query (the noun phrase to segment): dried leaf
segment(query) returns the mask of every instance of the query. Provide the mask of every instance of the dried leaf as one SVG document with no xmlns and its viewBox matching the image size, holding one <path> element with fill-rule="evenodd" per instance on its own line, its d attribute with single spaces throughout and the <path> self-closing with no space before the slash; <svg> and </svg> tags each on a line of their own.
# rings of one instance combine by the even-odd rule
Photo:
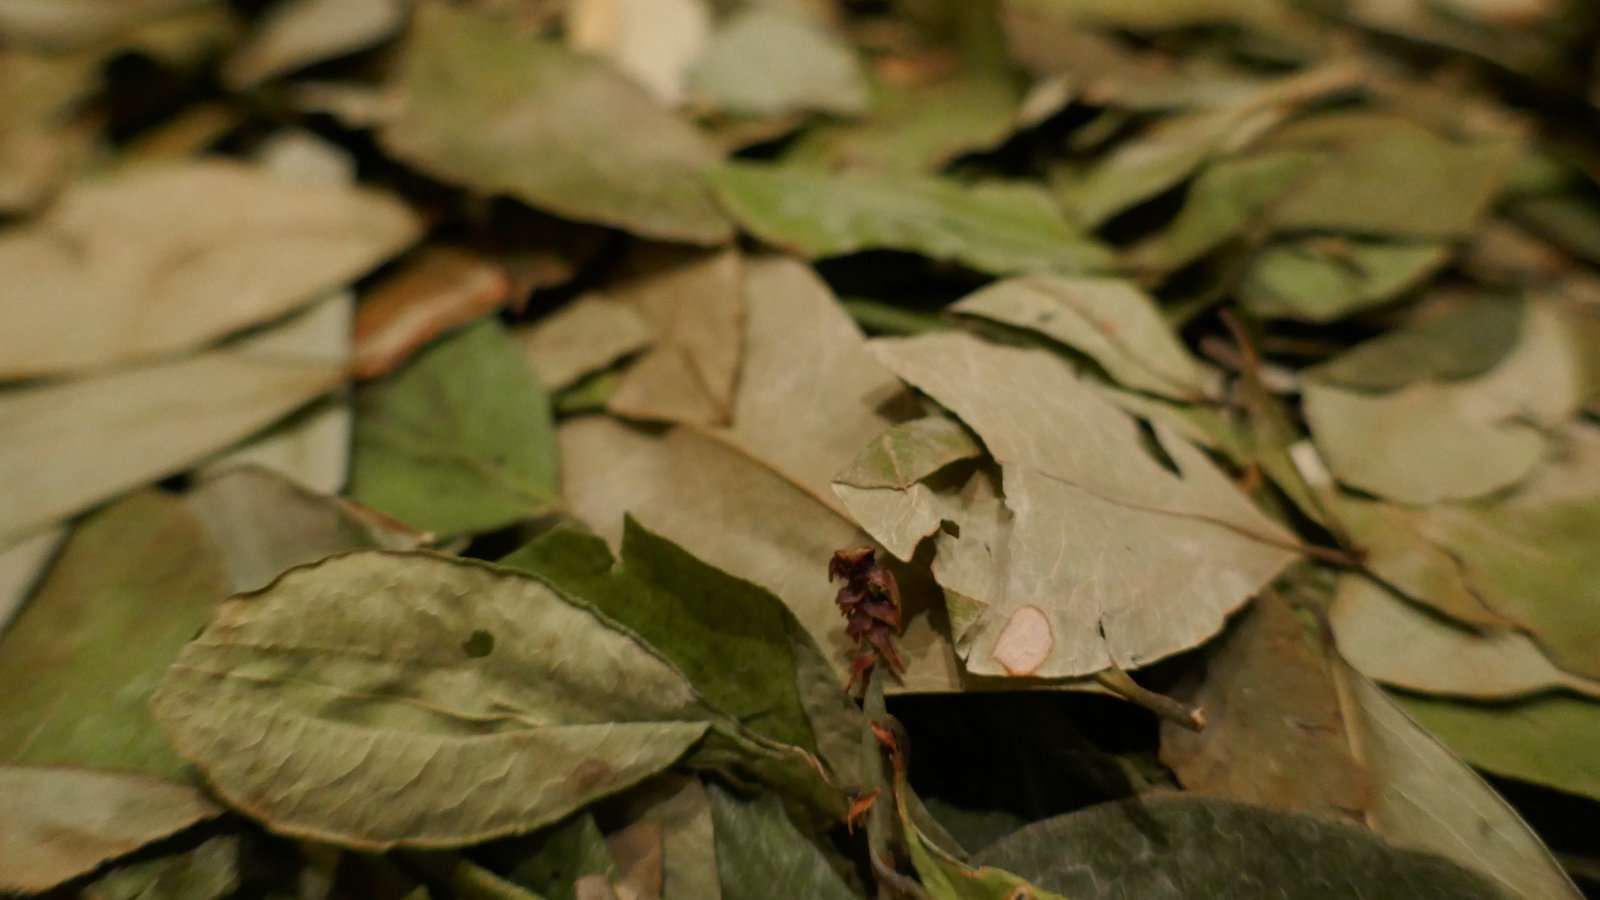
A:
<svg viewBox="0 0 1600 900">
<path fill-rule="evenodd" d="M 1506 801 L 1449 750 L 1402 711 L 1381 689 L 1341 662 L 1333 668 L 1348 707 L 1347 724 L 1357 737 L 1362 759 L 1375 786 L 1368 824 L 1396 845 L 1438 854 L 1495 879 L 1513 895 L 1546 900 L 1575 900 L 1580 895 L 1551 853 Z"/>
<path fill-rule="evenodd" d="M 1106 249 L 1068 225 L 1048 196 L 1031 185 L 998 183 L 969 185 L 946 178 L 880 174 L 831 174 L 804 167 L 730 162 L 710 175 L 722 202 L 740 225 L 762 240 L 809 257 L 829 257 L 871 249 L 906 250 L 997 274 L 1043 270 L 1073 272 L 1105 268 L 1110 262 Z"/>
<path fill-rule="evenodd" d="M 651 823 L 661 829 L 664 852 L 662 900 L 721 900 L 721 889 L 715 855 L 714 830 L 708 793 L 697 778 L 668 774 L 644 785 L 640 790 L 629 795 L 626 818 L 630 821 Z"/>
<path fill-rule="evenodd" d="M 196 516 L 222 556 L 227 572 L 226 595 L 261 589 L 287 569 L 355 549 L 416 549 L 427 537 L 392 520 L 380 520 L 347 501 L 313 492 L 267 469 L 252 466 L 224 470 L 204 476 L 184 497 L 188 509 Z"/>
<path fill-rule="evenodd" d="M 964 298 L 951 310 L 1038 332 L 1089 356 L 1125 387 L 1183 400 L 1198 400 L 1216 394 L 1216 376 L 1193 358 L 1174 333 L 1153 300 L 1130 282 L 1107 278 L 1029 276 L 999 282 Z"/>
<path fill-rule="evenodd" d="M 1509 486 L 1526 477 L 1547 453 L 1548 443 L 1540 429 L 1558 425 L 1581 408 L 1589 389 L 1593 328 L 1551 300 L 1535 298 L 1520 304 L 1520 325 L 1511 350 L 1482 375 L 1449 380 L 1449 373 L 1434 373 L 1378 394 L 1351 388 L 1330 380 L 1356 363 L 1334 360 L 1332 374 L 1312 370 L 1305 382 L 1305 414 L 1318 447 L 1338 480 L 1388 499 L 1414 504 L 1478 497 Z M 1404 366 L 1416 367 L 1419 358 L 1413 355 Z M 1456 314 L 1477 318 L 1471 311 Z"/>
<path fill-rule="evenodd" d="M 788 480 L 715 437 L 682 428 L 658 437 L 605 419 L 579 419 L 560 427 L 563 491 L 570 511 L 614 547 L 621 543 L 624 512 L 633 515 L 645 527 L 720 570 L 755 583 L 782 599 L 827 657 L 836 684 L 846 682 L 849 646 L 833 602 L 834 592 L 818 568 L 836 549 L 867 542 L 860 530 Z M 922 594 L 908 591 L 907 626 L 899 645 L 909 667 L 899 689 L 914 691 L 952 690 L 960 687 L 960 669 L 931 619 Z"/>
<path fill-rule="evenodd" d="M 885 409 L 904 392 L 894 377 L 867 352 L 864 338 L 823 281 L 806 265 L 779 256 L 747 260 L 744 279 L 746 326 L 742 378 L 734 410 L 731 439 L 750 454 L 827 503 L 829 481 L 866 443 L 894 421 Z"/>
<path fill-rule="evenodd" d="M 608 66 L 547 41 L 519 36 L 490 17 L 431 1 L 418 8 L 401 79 L 408 96 L 401 114 L 383 127 L 379 139 L 390 152 L 430 173 L 488 193 L 503 193 L 562 216 L 619 227 L 647 237 L 703 244 L 726 243 L 732 232 L 699 177 L 718 157 L 711 145 L 689 125 L 667 114 L 640 88 Z"/>
<path fill-rule="evenodd" d="M 428 342 L 455 328 L 471 322 L 499 308 L 511 298 L 512 288 L 508 275 L 501 266 L 471 250 L 450 245 L 426 245 L 376 285 L 363 298 L 356 315 L 354 330 L 355 352 L 354 374 L 359 378 L 374 378 L 395 370 Z"/>
<path fill-rule="evenodd" d="M 601 293 L 581 295 L 565 307 L 514 333 L 523 348 L 540 384 L 551 391 L 564 389 L 583 377 L 650 346 L 655 340 L 653 328 L 633 306 Z"/>
<path fill-rule="evenodd" d="M 689 74 L 688 84 L 696 100 L 720 112 L 737 116 L 778 116 L 811 111 L 848 115 L 865 113 L 869 101 L 863 71 L 851 48 L 807 17 L 780 8 L 756 5 L 737 13 L 720 26 Z"/>
<path fill-rule="evenodd" d="M 0 891 L 36 894 L 89 872 L 108 861 L 127 854 L 223 812 L 196 789 L 137 774 L 69 768 L 0 766 Z"/>
<path fill-rule="evenodd" d="M 86 519 L 73 533 L 37 591 L 0 642 L 0 675 L 9 687 L 0 707 L 0 758 L 9 763 L 96 766 L 177 778 L 186 770 L 156 729 L 145 705 L 161 674 L 228 591 L 223 560 L 198 520 L 175 498 L 154 491 L 133 495 Z"/>
<path fill-rule="evenodd" d="M 711 11 L 705 0 L 576 0 L 566 8 L 565 32 L 570 47 L 604 58 L 638 82 L 663 103 L 673 106 L 683 99 L 690 66 L 707 53 L 712 30 Z"/>
<path fill-rule="evenodd" d="M 1273 808 L 1360 820 L 1369 807 L 1374 788 L 1357 753 L 1333 679 L 1322 629 L 1315 623 L 1316 610 L 1298 611 L 1283 596 L 1271 591 L 1262 594 L 1220 640 L 1208 648 L 1206 679 L 1191 701 L 1206 712 L 1206 729 L 1197 733 L 1163 721 L 1160 757 L 1189 791 Z"/>
<path fill-rule="evenodd" d="M 1223 619 L 1292 559 L 1293 539 L 1252 507 L 1201 452 L 1157 426 L 1156 434 L 1172 468 L 1146 450 L 1137 422 L 1108 403 L 1049 352 L 991 345 L 966 334 L 937 334 L 870 344 L 887 367 L 960 417 L 976 432 L 1005 473 L 1005 506 L 1016 518 L 997 518 L 980 503 L 968 503 L 954 519 L 961 534 L 941 536 L 941 547 L 967 545 L 956 557 L 971 561 L 987 591 L 974 592 L 969 577 L 936 570 L 936 578 L 976 607 L 951 615 L 967 669 L 979 674 L 1063 677 L 1090 674 L 1114 665 L 1128 670 L 1195 645 L 1220 630 Z"/>
<path fill-rule="evenodd" d="M 26 533 L 86 509 L 121 492 L 175 472 L 269 424 L 339 383 L 342 375 L 337 367 L 282 356 L 274 349 L 310 323 L 302 320 L 188 359 L 149 365 L 68 382 L 13 389 L 0 396 L 0 419 L 7 423 L 7 439 L 0 447 L 0 482 L 11 486 L 7 504 L 0 508 L 0 540 Z M 100 452 L 108 444 L 116 446 L 116 453 Z"/>
<path fill-rule="evenodd" d="M 11 213 L 29 210 L 49 197 L 89 149 L 94 130 L 74 114 L 85 99 L 99 86 L 100 66 L 103 60 L 101 53 L 36 54 L 9 47 L 0 52 L 0 211 Z"/>
<path fill-rule="evenodd" d="M 1341 654 L 1362 673 L 1385 684 L 1442 697 L 1477 699 L 1509 699 L 1562 687 L 1600 700 L 1600 681 L 1580 677 L 1558 669 L 1528 635 L 1505 628 L 1469 628 L 1414 605 L 1376 582 L 1354 574 L 1342 577 L 1330 616 Z"/>
<path fill-rule="evenodd" d="M 716 839 L 716 856 L 723 900 L 765 900 L 772 897 L 802 897 L 820 900 L 856 900 L 857 896 L 833 868 L 820 850 L 788 820 L 781 806 L 771 796 L 741 800 L 714 785 L 708 789 Z"/>
<path fill-rule="evenodd" d="M 492 567 L 439 557 L 370 551 L 341 556 L 287 573 L 263 591 L 230 600 L 168 671 L 151 704 L 178 753 L 193 760 L 222 798 L 282 833 L 360 848 L 460 846 L 537 828 L 669 766 L 706 733 L 709 713 L 679 672 L 587 607 L 572 604 L 536 580 Z"/>
<path fill-rule="evenodd" d="M 254 28 L 248 41 L 231 55 L 223 69 L 223 80 L 233 90 L 246 89 L 289 72 L 368 48 L 391 37 L 403 27 L 408 9 L 405 0 L 278 0 Z"/>
<path fill-rule="evenodd" d="M 30 594 L 37 580 L 51 559 L 65 534 L 64 527 L 46 529 L 22 538 L 0 549 L 0 636 L 4 633 L 16 613 Z"/>
<path fill-rule="evenodd" d="M 334 494 L 344 487 L 349 465 L 352 417 L 346 398 L 342 394 L 310 406 L 276 426 L 206 464 L 205 470 L 213 471 L 245 465 L 261 466 L 293 479 L 315 491 Z M 343 290 L 304 313 L 299 326 L 266 348 L 285 357 L 317 360 L 331 367 L 344 368 L 349 360 L 354 296 Z"/>
<path fill-rule="evenodd" d="M 174 898 L 178 900 L 218 900 L 231 895 L 240 888 L 240 839 L 236 836 L 219 836 L 206 841 L 190 851 L 158 857 L 119 867 L 84 887 L 82 895 L 86 900 L 138 900 L 155 897 Z"/>
<path fill-rule="evenodd" d="M 981 456 L 983 449 L 965 428 L 953 420 L 942 416 L 930 416 L 891 426 L 875 441 L 862 449 L 850 466 L 834 476 L 835 492 L 838 485 L 867 489 L 878 488 L 907 489 L 952 463 Z"/>
<path fill-rule="evenodd" d="M 495 846 L 491 852 L 493 856 L 513 857 L 516 861 L 509 867 L 508 876 L 511 881 L 532 891 L 542 900 L 574 900 L 576 881 L 587 875 L 597 875 L 606 879 L 615 874 L 615 867 L 604 838 L 592 814 L 586 810 L 581 810 L 558 823 L 531 835 Z"/>
<path fill-rule="evenodd" d="M 1449 247 L 1439 243 L 1410 243 L 1357 239 L 1324 239 L 1311 238 L 1278 242 L 1262 250 L 1251 263 L 1240 287 L 1240 302 L 1255 315 L 1327 323 L 1393 299 L 1435 273 L 1449 258 Z"/>
<path fill-rule="evenodd" d="M 356 397 L 357 416 L 349 493 L 354 499 L 416 527 L 441 535 L 488 530 L 551 511 L 557 502 L 555 449 L 549 401 L 523 358 L 522 350 L 497 321 L 487 320 L 435 344 L 401 372 L 362 387 Z"/>
<path fill-rule="evenodd" d="M 976 855 L 974 862 L 1005 869 L 1076 900 L 1133 896 L 1152 899 L 1209 896 L 1245 896 L 1266 886 L 1286 898 L 1344 896 L 1401 896 L 1417 898 L 1507 898 L 1513 895 L 1494 883 L 1438 856 L 1393 847 L 1363 829 L 1304 814 L 1281 812 L 1207 798 L 1158 794 L 1100 805 L 1027 825 Z"/>
<path fill-rule="evenodd" d="M 1600 769 L 1591 750 L 1600 738 L 1600 701 L 1560 694 L 1549 694 L 1510 702 L 1487 704 L 1412 695 L 1394 695 L 1399 705 L 1429 732 L 1476 768 L 1600 800 Z"/>
<path fill-rule="evenodd" d="M 81 183 L 37 219 L 0 235 L 0 309 L 7 311 L 0 354 L 0 377 L 19 377 L 117 363 L 194 347 L 230 332 L 273 319 L 362 274 L 418 237 L 420 222 L 403 204 L 365 189 L 301 185 L 235 162 L 214 159 L 138 167 Z M 41 292 L 54 298 L 48 305 L 32 302 Z"/>
</svg>

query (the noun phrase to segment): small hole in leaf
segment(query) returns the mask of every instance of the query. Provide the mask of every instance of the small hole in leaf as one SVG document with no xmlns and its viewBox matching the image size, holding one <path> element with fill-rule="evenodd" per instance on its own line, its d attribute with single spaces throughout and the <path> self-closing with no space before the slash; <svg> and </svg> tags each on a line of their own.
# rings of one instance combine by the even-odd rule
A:
<svg viewBox="0 0 1600 900">
<path fill-rule="evenodd" d="M 470 658 L 482 658 L 487 656 L 493 651 L 495 642 L 493 636 L 488 632 L 480 629 L 474 631 L 462 645 L 465 652 Z"/>
</svg>

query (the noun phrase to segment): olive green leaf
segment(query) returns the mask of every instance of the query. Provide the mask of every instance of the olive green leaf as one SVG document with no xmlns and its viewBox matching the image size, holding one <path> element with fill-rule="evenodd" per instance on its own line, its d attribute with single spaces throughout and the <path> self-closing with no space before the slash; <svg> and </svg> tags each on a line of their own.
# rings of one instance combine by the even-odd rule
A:
<svg viewBox="0 0 1600 900">
<path fill-rule="evenodd" d="M 906 250 L 997 274 L 1044 270 L 1074 272 L 1106 268 L 1111 260 L 1106 249 L 1068 224 L 1047 194 L 1032 185 L 1009 183 L 967 184 L 943 177 L 860 173 L 831 174 L 810 167 L 729 162 L 709 175 L 721 201 L 742 227 L 766 242 L 811 258 L 835 256 L 870 249 Z"/>
<path fill-rule="evenodd" d="M 189 851 L 154 858 L 119 867 L 85 886 L 82 895 L 87 900 L 142 900 L 146 898 L 172 898 L 176 900 L 217 900 L 232 895 L 240 887 L 240 839 L 236 836 L 218 836 L 210 839 Z"/>
<path fill-rule="evenodd" d="M 1600 769 L 1591 750 L 1600 739 L 1600 701 L 1557 693 L 1498 703 L 1477 702 L 1394 693 L 1395 701 L 1441 742 L 1479 769 L 1600 800 Z"/>
<path fill-rule="evenodd" d="M 402 370 L 357 391 L 350 497 L 412 525 L 444 536 L 490 529 L 549 512 L 556 504 L 556 459 L 549 402 L 518 345 L 497 321 L 487 319 L 433 345 Z"/>
<path fill-rule="evenodd" d="M 1268 884 L 1283 897 L 1369 896 L 1505 899 L 1514 895 L 1482 877 L 1438 856 L 1392 847 L 1366 830 L 1306 814 L 1277 811 L 1191 795 L 1153 795 L 1101 805 L 1028 825 L 977 854 L 974 862 L 1006 869 L 1074 900 L 1135 896 L 1152 899 L 1209 896 L 1241 896 Z"/>
<path fill-rule="evenodd" d="M 89 872 L 103 864 L 223 812 L 196 789 L 138 774 L 63 767 L 0 766 L 0 892 L 38 893 Z"/>
<path fill-rule="evenodd" d="M 536 207 L 577 220 L 616 226 L 647 237 L 704 244 L 725 243 L 732 233 L 699 176 L 717 161 L 717 151 L 692 126 L 666 112 L 644 89 L 608 65 L 544 39 L 522 36 L 490 15 L 436 2 L 421 3 L 413 22 L 400 81 L 405 97 L 401 112 L 379 132 L 386 150 L 428 172 L 488 194 L 508 194 Z"/>
<path fill-rule="evenodd" d="M 176 497 L 153 491 L 134 494 L 83 521 L 75 528 L 35 594 L 0 641 L 0 676 L 8 687 L 0 702 L 0 760 L 9 763 L 80 765 L 141 772 L 166 777 L 182 777 L 187 766 L 168 748 L 146 705 L 167 665 L 206 621 L 229 588 L 223 559 L 197 518 Z"/>
<path fill-rule="evenodd" d="M 340 556 L 289 572 L 262 591 L 229 600 L 169 669 L 152 701 L 156 716 L 177 752 L 197 765 L 223 800 L 282 833 L 358 848 L 459 846 L 535 829 L 673 764 L 704 735 L 714 716 L 679 672 L 591 608 L 568 601 L 536 579 L 490 566 L 429 555 L 366 551 Z"/>
<path fill-rule="evenodd" d="M 707 789 L 715 832 L 716 857 L 723 900 L 766 900 L 773 897 L 815 898 L 819 900 L 857 900 L 859 895 L 850 888 L 821 851 L 789 821 L 781 805 L 770 795 L 743 800 L 714 785 Z"/>
<path fill-rule="evenodd" d="M 495 846 L 488 852 L 495 857 L 508 857 L 514 859 L 507 876 L 512 881 L 537 893 L 541 900 L 575 900 L 574 885 L 579 878 L 593 874 L 609 877 L 615 874 L 615 865 L 593 816 L 588 810 L 581 810 L 556 824 L 531 835 Z"/>
<path fill-rule="evenodd" d="M 1410 243 L 1343 237 L 1339 238 L 1302 238 L 1273 243 L 1261 251 L 1249 264 L 1238 292 L 1241 305 L 1264 318 L 1284 318 L 1313 322 L 1329 322 L 1390 301 L 1434 274 L 1450 257 L 1447 245 L 1431 242 Z"/>
</svg>

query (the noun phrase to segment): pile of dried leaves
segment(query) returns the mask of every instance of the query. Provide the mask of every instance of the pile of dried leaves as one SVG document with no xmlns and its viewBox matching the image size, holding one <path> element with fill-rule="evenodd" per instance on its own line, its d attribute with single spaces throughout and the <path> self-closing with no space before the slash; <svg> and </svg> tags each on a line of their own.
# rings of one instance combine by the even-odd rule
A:
<svg viewBox="0 0 1600 900">
<path fill-rule="evenodd" d="M 678 900 L 794 898 L 1578 897 L 1600 865 L 1600 147 L 1599 8 L 1578 0 L 123 0 L 0 1 L 0 892 L 151 898 Z"/>
</svg>

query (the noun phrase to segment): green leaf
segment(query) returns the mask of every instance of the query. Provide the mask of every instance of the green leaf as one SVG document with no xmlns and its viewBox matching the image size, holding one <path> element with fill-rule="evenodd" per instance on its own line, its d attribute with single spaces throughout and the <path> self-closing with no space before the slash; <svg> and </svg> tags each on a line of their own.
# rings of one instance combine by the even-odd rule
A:
<svg viewBox="0 0 1600 900">
<path fill-rule="evenodd" d="M 813 111 L 849 115 L 866 112 L 868 101 L 866 78 L 852 48 L 802 13 L 766 6 L 756 6 L 740 11 L 719 27 L 709 45 L 688 74 L 690 93 L 719 112 L 737 116 L 774 116 Z"/>
<path fill-rule="evenodd" d="M 526 363 L 521 349 L 497 321 L 485 320 L 443 340 L 418 356 L 403 370 L 358 391 L 350 496 L 409 524 L 443 536 L 496 528 L 548 512 L 557 504 L 555 447 L 548 399 Z"/>
<path fill-rule="evenodd" d="M 358 848 L 459 846 L 538 828 L 670 766 L 704 735 L 713 715 L 677 670 L 590 608 L 572 603 L 536 580 L 507 570 L 435 556 L 368 551 L 341 556 L 287 573 L 263 591 L 229 600 L 168 671 L 152 702 L 157 717 L 176 750 L 199 767 L 222 798 L 282 833 Z"/>
<path fill-rule="evenodd" d="M 235 893 L 240 883 L 240 842 L 238 836 L 222 836 L 213 838 L 186 852 L 154 858 L 120 867 L 101 877 L 83 888 L 82 896 L 87 900 L 217 900 Z"/>
<path fill-rule="evenodd" d="M 1600 766 L 1596 765 L 1593 749 L 1600 740 L 1600 701 L 1557 693 L 1502 703 L 1480 703 L 1397 693 L 1392 695 L 1398 704 L 1439 740 L 1479 769 L 1600 800 Z"/>
<path fill-rule="evenodd" d="M 615 226 L 651 238 L 706 244 L 726 243 L 732 233 L 699 176 L 717 161 L 717 152 L 693 127 L 664 110 L 638 85 L 608 65 L 544 39 L 525 37 L 489 15 L 430 1 L 418 8 L 399 81 L 406 97 L 400 115 L 379 133 L 386 150 L 428 172 L 487 194 L 508 194 L 532 205 L 572 219 Z"/>
<path fill-rule="evenodd" d="M 816 900 L 857 900 L 858 896 L 831 866 L 827 858 L 788 819 L 781 806 L 770 796 L 742 800 L 714 785 L 708 789 L 715 832 L 716 854 L 723 900 L 767 900 L 774 897 L 812 898 Z"/>
<path fill-rule="evenodd" d="M 0 760 L 11 763 L 85 765 L 180 778 L 187 766 L 168 748 L 146 705 L 165 668 L 206 621 L 228 590 L 224 562 L 200 523 L 175 497 L 153 491 L 135 494 L 84 520 L 73 532 L 33 598 L 0 640 L 0 678 L 9 687 L 0 699 Z"/>
<path fill-rule="evenodd" d="M 196 789 L 137 774 L 69 768 L 0 766 L 0 892 L 38 893 L 89 872 L 105 863 L 223 812 Z"/>
<path fill-rule="evenodd" d="M 1267 888 L 1286 898 L 1371 897 L 1508 899 L 1511 895 L 1482 877 L 1432 855 L 1392 847 L 1366 830 L 1305 814 L 1279 812 L 1241 804 L 1184 795 L 1153 795 L 1101 805 L 1028 825 L 976 855 L 977 863 L 1007 869 L 1074 900 L 1135 896 L 1148 899 L 1244 896 Z"/>
<path fill-rule="evenodd" d="M 1319 323 L 1333 321 L 1386 302 L 1417 286 L 1440 268 L 1449 257 L 1449 246 L 1438 243 L 1405 243 L 1358 239 L 1326 239 L 1308 238 L 1275 243 L 1262 250 L 1249 265 L 1239 289 L 1240 304 L 1257 315 L 1268 318 L 1285 318 Z"/>
<path fill-rule="evenodd" d="M 973 315 L 1042 334 L 1090 357 L 1125 387 L 1183 400 L 1199 400 L 1216 393 L 1216 375 L 1192 357 L 1167 323 L 1153 299 L 1129 281 L 1108 278 L 1029 276 L 999 282 L 964 298 L 950 309 L 954 312 Z"/>
<path fill-rule="evenodd" d="M 703 563 L 669 541 L 646 530 L 630 517 L 625 522 L 621 562 L 615 564 L 602 538 L 568 529 L 555 529 L 502 560 L 499 564 L 536 575 L 567 595 L 589 605 L 630 630 L 680 669 L 706 701 L 757 733 L 777 741 L 814 751 L 818 745 L 796 679 L 797 655 L 822 653 L 782 602 L 762 588 Z M 833 687 L 841 697 L 844 688 L 835 681 Z"/>
<path fill-rule="evenodd" d="M 615 867 L 605 841 L 591 813 L 580 811 L 557 824 L 525 838 L 494 848 L 493 855 L 516 858 L 509 870 L 509 879 L 536 892 L 545 900 L 575 900 L 574 883 L 582 876 L 596 874 L 611 877 L 615 874 Z"/>
<path fill-rule="evenodd" d="M 1357 112 L 1307 118 L 1275 136 L 1272 146 L 1331 149 L 1332 155 L 1270 211 L 1270 220 L 1276 228 L 1288 230 L 1314 229 L 1417 239 L 1456 237 L 1468 233 L 1503 186 L 1522 150 L 1519 140 L 1501 139 L 1460 142 L 1442 137 L 1407 119 L 1377 113 Z"/>
<path fill-rule="evenodd" d="M 1110 262 L 1107 250 L 1069 225 L 1047 195 L 1030 185 L 1001 183 L 969 185 L 946 178 L 882 174 L 831 174 L 811 168 L 730 162 L 709 176 L 721 200 L 740 225 L 762 240 L 812 258 L 834 256 L 870 249 L 906 250 L 991 273 L 1049 270 L 1072 272 L 1105 268 Z"/>
</svg>

